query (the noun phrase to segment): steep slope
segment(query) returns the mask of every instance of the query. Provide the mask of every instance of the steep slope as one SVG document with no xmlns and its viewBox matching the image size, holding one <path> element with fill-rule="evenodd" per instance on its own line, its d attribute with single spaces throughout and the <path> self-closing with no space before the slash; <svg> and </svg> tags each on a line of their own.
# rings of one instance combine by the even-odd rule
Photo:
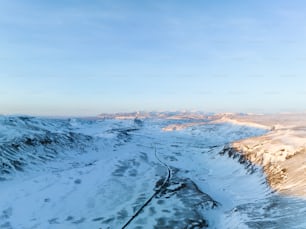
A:
<svg viewBox="0 0 306 229">
<path fill-rule="evenodd" d="M 296 196 L 306 198 L 306 114 L 284 114 L 282 115 L 251 115 L 242 117 L 240 116 L 235 116 L 229 121 L 234 120 L 244 123 L 264 125 L 271 130 L 266 134 L 261 136 L 243 140 L 233 143 L 232 147 L 241 153 L 249 160 L 258 165 L 263 166 L 264 170 L 267 175 L 269 183 L 272 188 L 283 194 Z"/>
</svg>

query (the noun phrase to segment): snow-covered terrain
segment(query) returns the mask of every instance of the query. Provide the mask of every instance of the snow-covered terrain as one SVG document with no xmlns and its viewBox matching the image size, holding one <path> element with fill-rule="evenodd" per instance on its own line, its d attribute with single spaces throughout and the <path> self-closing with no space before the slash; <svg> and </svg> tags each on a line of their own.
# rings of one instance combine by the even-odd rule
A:
<svg viewBox="0 0 306 229">
<path fill-rule="evenodd" d="M 244 116 L 234 115 L 230 117 L 223 118 L 223 120 L 231 123 L 244 124 L 255 126 L 259 126 L 271 130 L 263 135 L 237 141 L 230 146 L 253 163 L 263 167 L 268 179 L 270 186 L 275 190 L 283 194 L 288 195 L 302 197 L 306 200 L 306 114 L 300 113 L 302 114 L 254 115 L 248 115 Z"/>
<path fill-rule="evenodd" d="M 107 118 L 103 119 L 48 119 L 25 117 L 13 117 L 1 116 L 0 121 L 0 229 L 49 229 L 57 229 L 156 228 L 160 229 L 183 228 L 306 228 L 306 203 L 304 199 L 278 195 L 271 190 L 260 167 L 256 167 L 239 155 L 230 153 L 229 146 L 231 142 L 268 133 L 266 129 L 220 122 L 211 123 L 209 118 L 197 119 L 197 125 L 187 124 L 195 121 L 180 117 L 178 120 L 164 118 L 122 119 Z M 175 131 L 164 131 L 179 124 L 186 127 Z"/>
</svg>

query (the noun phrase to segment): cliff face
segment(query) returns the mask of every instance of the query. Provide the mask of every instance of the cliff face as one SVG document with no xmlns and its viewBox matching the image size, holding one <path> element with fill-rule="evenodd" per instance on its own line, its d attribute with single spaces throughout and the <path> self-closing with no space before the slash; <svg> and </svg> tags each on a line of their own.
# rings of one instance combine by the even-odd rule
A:
<svg viewBox="0 0 306 229">
<path fill-rule="evenodd" d="M 241 117 L 237 116 L 232 118 L 236 121 L 247 122 L 264 125 L 270 128 L 272 130 L 265 135 L 235 142 L 230 146 L 234 149 L 244 155 L 244 157 L 253 163 L 262 166 L 267 176 L 267 180 L 273 189 L 283 194 L 306 197 L 306 120 L 306 116 L 301 114 L 302 115 L 284 115 L 274 116 L 270 115 L 264 116 L 254 116 Z"/>
<path fill-rule="evenodd" d="M 247 162 L 247 166 L 251 163 L 262 167 L 267 176 L 267 180 L 272 188 L 280 193 L 289 195 L 306 197 L 306 114 L 272 114 L 268 115 L 232 114 L 220 114 L 211 116 L 209 122 L 205 123 L 197 122 L 193 122 L 181 124 L 172 124 L 162 129 L 165 131 L 179 130 L 194 126 L 201 125 L 221 123 L 231 123 L 237 125 L 249 126 L 261 129 L 265 129 L 267 133 L 258 137 L 249 138 L 232 143 L 229 148 L 225 148 L 221 154 L 228 154 L 229 156 L 240 157 L 239 161 L 243 163 Z"/>
</svg>

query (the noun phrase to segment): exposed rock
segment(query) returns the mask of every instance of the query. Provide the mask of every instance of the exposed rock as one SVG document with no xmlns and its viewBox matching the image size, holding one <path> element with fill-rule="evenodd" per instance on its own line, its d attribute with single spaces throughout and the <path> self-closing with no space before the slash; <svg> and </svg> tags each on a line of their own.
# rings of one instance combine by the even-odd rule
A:
<svg viewBox="0 0 306 229">
<path fill-rule="evenodd" d="M 267 176 L 267 180 L 273 189 L 283 194 L 306 197 L 306 115 L 281 115 L 277 116 L 267 115 L 252 115 L 240 117 L 238 116 L 232 118 L 237 122 L 241 121 L 244 123 L 248 122 L 267 126 L 270 126 L 270 132 L 262 136 L 247 139 L 236 142 L 231 145 L 232 150 L 240 153 L 248 160 L 257 165 L 262 166 Z"/>
</svg>

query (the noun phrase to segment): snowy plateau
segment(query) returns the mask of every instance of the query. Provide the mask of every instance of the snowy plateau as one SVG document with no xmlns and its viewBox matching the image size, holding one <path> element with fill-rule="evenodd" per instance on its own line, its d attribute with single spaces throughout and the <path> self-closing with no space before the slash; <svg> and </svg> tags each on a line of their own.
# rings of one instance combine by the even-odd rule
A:
<svg viewBox="0 0 306 229">
<path fill-rule="evenodd" d="M 302 196 L 286 195 L 272 188 L 261 163 L 252 163 L 250 157 L 233 151 L 231 144 L 268 135 L 271 129 L 262 126 L 231 122 L 217 115 L 196 117 L 178 116 L 130 117 L 124 115 L 120 117 L 74 118 L 65 119 L 9 116 L 0 116 L 0 229 L 118 229 L 122 228 L 141 229 L 173 229 L 210 228 L 219 229 L 268 228 L 283 229 L 306 228 L 306 199 Z"/>
</svg>

